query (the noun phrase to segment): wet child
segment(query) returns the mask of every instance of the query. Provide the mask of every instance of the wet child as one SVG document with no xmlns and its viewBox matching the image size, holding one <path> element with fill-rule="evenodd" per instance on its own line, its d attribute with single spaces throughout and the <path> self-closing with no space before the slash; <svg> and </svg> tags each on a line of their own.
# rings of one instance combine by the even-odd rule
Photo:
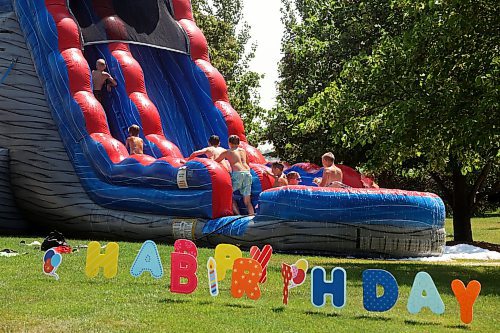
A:
<svg viewBox="0 0 500 333">
<path fill-rule="evenodd" d="M 110 92 L 112 87 L 117 87 L 117 82 L 111 75 L 105 71 L 106 67 L 106 63 L 104 59 L 98 59 L 96 62 L 96 69 L 92 71 L 93 92 L 96 99 L 102 104 L 103 100 L 102 89 L 105 84 L 108 92 Z"/>
<path fill-rule="evenodd" d="M 245 150 L 239 147 L 240 141 L 239 137 L 236 135 L 231 135 L 228 141 L 230 149 L 226 150 L 215 159 L 216 162 L 220 162 L 224 159 L 228 160 L 232 169 L 231 176 L 233 192 L 240 191 L 241 194 L 249 215 L 255 215 L 254 209 L 251 200 L 251 193 L 252 177 L 250 172 L 250 168 L 247 162 L 247 156 Z M 238 215 L 240 214 L 235 200 L 233 200 L 233 208 L 234 214 Z"/>
<path fill-rule="evenodd" d="M 286 176 L 288 183 L 288 185 L 299 185 L 300 181 L 301 183 L 301 178 L 299 173 L 295 171 L 290 171 Z"/>
<path fill-rule="evenodd" d="M 283 173 L 284 167 L 283 163 L 277 162 L 273 162 L 271 168 L 271 174 L 267 171 L 264 172 L 274 178 L 273 188 L 278 187 L 285 186 L 289 185 L 287 179 Z"/>
<path fill-rule="evenodd" d="M 129 151 L 130 155 L 139 154 L 143 154 L 143 140 L 139 137 L 138 137 L 140 129 L 139 126 L 134 124 L 128 128 L 129 136 L 126 141 L 126 147 Z"/>
<path fill-rule="evenodd" d="M 220 138 L 216 135 L 211 135 L 208 141 L 209 147 L 193 152 L 189 157 L 188 160 L 190 160 L 200 155 L 206 155 L 207 158 L 214 160 L 218 158 L 220 154 L 226 151 L 224 148 L 220 147 Z M 219 163 L 229 172 L 231 172 L 231 168 L 229 162 L 226 160 L 224 160 Z"/>
</svg>

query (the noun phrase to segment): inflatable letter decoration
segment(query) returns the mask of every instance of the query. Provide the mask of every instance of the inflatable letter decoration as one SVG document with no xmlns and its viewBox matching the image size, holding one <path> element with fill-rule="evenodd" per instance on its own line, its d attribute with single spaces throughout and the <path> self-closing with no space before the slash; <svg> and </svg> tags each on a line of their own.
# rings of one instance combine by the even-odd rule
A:
<svg viewBox="0 0 500 333">
<path fill-rule="evenodd" d="M 177 240 L 174 244 L 174 252 L 171 253 L 171 284 L 170 288 L 171 292 L 178 293 L 189 294 L 195 291 L 197 287 L 198 281 L 196 273 L 198 264 L 197 261 L 197 249 L 195 244 L 188 240 Z M 184 283 L 180 282 L 182 277 L 188 282 Z"/>
<path fill-rule="evenodd" d="M 86 265 L 85 272 L 87 276 L 92 278 L 97 276 L 101 267 L 103 267 L 104 273 L 105 278 L 112 278 L 116 276 L 118 269 L 119 246 L 116 242 L 111 242 L 107 244 L 104 255 L 100 253 L 101 248 L 99 242 L 93 241 L 88 244 L 86 261 Z"/>
<path fill-rule="evenodd" d="M 143 272 L 148 271 L 152 277 L 158 279 L 162 278 L 163 274 L 163 269 L 160 257 L 158 251 L 157 247 L 154 241 L 148 240 L 143 243 L 143 244 L 130 269 L 130 274 L 135 277 L 139 277 Z"/>
<path fill-rule="evenodd" d="M 472 322 L 473 318 L 473 306 L 479 294 L 481 289 L 481 285 L 478 281 L 474 280 L 470 281 L 466 288 L 462 280 L 454 279 L 451 283 L 452 290 L 460 306 L 460 318 L 463 323 L 468 324 Z"/>
<path fill-rule="evenodd" d="M 345 306 L 346 302 L 346 271 L 342 268 L 337 267 L 332 270 L 332 280 L 326 280 L 326 272 L 323 267 L 316 266 L 311 271 L 311 302 L 316 307 L 323 307 L 326 302 L 326 295 L 332 295 L 332 305 L 336 308 L 341 308 Z"/>
<path fill-rule="evenodd" d="M 271 245 L 265 245 L 262 250 L 262 251 L 256 246 L 252 246 L 250 249 L 250 255 L 253 259 L 258 261 L 261 265 L 263 271 L 262 272 L 262 276 L 259 282 L 261 283 L 265 283 L 267 278 L 267 266 L 272 255 L 272 253 L 273 249 L 272 249 Z"/>
<path fill-rule="evenodd" d="M 412 288 L 409 297 L 408 301 L 407 306 L 408 311 L 413 314 L 420 312 L 423 307 L 429 307 L 431 311 L 437 314 L 443 314 L 445 310 L 445 306 L 435 285 L 431 277 L 428 273 L 424 272 L 420 272 L 416 274 Z M 425 291 L 426 296 L 422 295 Z"/>
<path fill-rule="evenodd" d="M 233 265 L 236 259 L 242 258 L 242 252 L 237 246 L 228 244 L 220 244 L 216 246 L 214 255 L 216 262 L 216 269 L 217 277 L 218 281 L 222 281 L 226 275 L 226 271 L 233 268 Z"/>
<path fill-rule="evenodd" d="M 262 276 L 262 268 L 259 262 L 253 259 L 247 258 L 239 258 L 234 263 L 232 277 L 231 293 L 234 298 L 241 298 L 246 293 L 249 298 L 253 300 L 256 300 L 260 298 L 261 294 L 259 286 L 259 281 Z"/>
<path fill-rule="evenodd" d="M 395 305 L 398 298 L 398 285 L 396 280 L 390 272 L 378 269 L 369 269 L 364 271 L 362 275 L 363 287 L 363 302 L 364 308 L 368 311 L 373 311 L 382 312 L 387 311 Z M 377 285 L 382 286 L 384 291 L 382 296 L 377 297 Z"/>
<path fill-rule="evenodd" d="M 52 276 L 57 280 L 60 278 L 56 272 L 57 269 L 60 265 L 62 261 L 62 255 L 56 252 L 54 248 L 51 248 L 46 251 L 43 258 L 43 272 L 47 275 Z"/>
<path fill-rule="evenodd" d="M 289 290 L 290 281 L 292 280 L 292 269 L 290 265 L 283 263 L 282 264 L 281 274 L 283 278 L 283 304 L 286 305 L 288 304 Z"/>
</svg>

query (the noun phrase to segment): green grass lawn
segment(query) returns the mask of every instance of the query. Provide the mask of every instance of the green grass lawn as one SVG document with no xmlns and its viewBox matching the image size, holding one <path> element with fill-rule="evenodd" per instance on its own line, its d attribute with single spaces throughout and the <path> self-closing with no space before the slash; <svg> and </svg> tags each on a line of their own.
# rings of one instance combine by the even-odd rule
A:
<svg viewBox="0 0 500 333">
<path fill-rule="evenodd" d="M 84 273 L 86 250 L 64 256 L 58 272 L 60 280 L 56 281 L 42 273 L 42 252 L 19 244 L 21 238 L 31 243 L 35 238 L 2 237 L 0 241 L 0 248 L 10 248 L 27 254 L 9 258 L 0 257 L 1 276 L 0 281 L 0 332 L 245 332 L 469 332 L 498 332 L 500 321 L 497 315 L 500 310 L 500 262 L 463 261 L 451 263 L 433 263 L 348 259 L 306 256 L 311 266 L 321 265 L 329 272 L 334 267 L 343 267 L 347 272 L 347 303 L 344 309 L 334 309 L 330 304 L 318 310 L 311 304 L 309 275 L 305 284 L 291 291 L 288 306 L 282 306 L 282 284 L 280 268 L 282 262 L 293 263 L 302 256 L 296 255 L 273 255 L 268 268 L 268 280 L 262 287 L 262 296 L 259 301 L 231 298 L 229 278 L 221 282 L 219 296 L 214 298 L 209 295 L 205 265 L 209 256 L 213 256 L 213 249 L 199 249 L 199 288 L 191 295 L 172 294 L 168 289 L 172 246 L 158 245 L 165 273 L 161 280 L 152 279 L 148 272 L 136 279 L 130 275 L 129 270 L 142 243 L 120 242 L 119 272 L 115 278 L 108 280 L 101 275 L 93 279 L 87 278 Z M 361 275 L 368 267 L 389 270 L 398 280 L 400 297 L 395 307 L 384 313 L 367 312 L 363 307 Z M 415 274 L 420 271 L 426 271 L 432 276 L 446 306 L 444 315 L 435 315 L 427 308 L 415 316 L 407 312 L 406 305 Z M 474 308 L 474 321 L 469 325 L 462 324 L 459 318 L 459 308 L 449 285 L 456 277 L 466 282 L 475 278 L 482 283 L 482 290 Z M 498 236 L 495 230 L 499 225 L 498 220 L 475 220 L 476 239 L 493 242 Z M 89 241 L 69 240 L 70 245 L 85 244 Z M 479 239 L 478 228 L 484 229 L 484 239 Z"/>
<path fill-rule="evenodd" d="M 481 241 L 488 242 L 496 244 L 500 244 L 500 213 L 495 213 L 483 218 L 472 218 L 473 239 L 476 241 Z M 447 240 L 449 241 L 453 240 L 453 222 L 451 218 L 446 218 L 446 224 Z"/>
</svg>

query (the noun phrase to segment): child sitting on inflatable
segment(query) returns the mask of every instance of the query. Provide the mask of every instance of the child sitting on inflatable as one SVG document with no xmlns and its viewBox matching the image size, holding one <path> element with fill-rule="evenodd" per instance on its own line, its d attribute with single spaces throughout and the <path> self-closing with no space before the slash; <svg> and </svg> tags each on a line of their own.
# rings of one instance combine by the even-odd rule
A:
<svg viewBox="0 0 500 333">
<path fill-rule="evenodd" d="M 301 182 L 301 178 L 299 173 L 295 171 L 290 171 L 286 176 L 286 180 L 287 178 L 288 185 L 297 185 Z"/>
<path fill-rule="evenodd" d="M 224 159 L 228 159 L 232 170 L 231 177 L 233 192 L 240 191 L 241 194 L 249 215 L 255 215 L 254 209 L 251 200 L 251 193 L 252 177 L 250 172 L 250 168 L 247 162 L 247 156 L 245 150 L 239 147 L 240 141 L 239 137 L 236 135 L 231 135 L 228 140 L 230 149 L 226 150 L 215 159 L 216 162 L 220 162 Z M 233 201 L 233 208 L 234 214 L 239 215 L 239 210 L 235 199 Z"/>
<path fill-rule="evenodd" d="M 208 141 L 209 147 L 193 152 L 189 157 L 188 160 L 190 160 L 200 155 L 204 155 L 208 158 L 214 160 L 218 158 L 226 150 L 220 146 L 220 140 L 219 136 L 215 135 L 211 135 Z M 228 161 L 224 160 L 219 163 L 229 172 L 231 172 L 231 168 Z"/>
<path fill-rule="evenodd" d="M 130 155 L 139 154 L 143 154 L 143 140 L 139 137 L 138 137 L 140 129 L 138 125 L 134 124 L 128 128 L 129 136 L 126 141 L 126 147 L 129 151 Z"/>
<path fill-rule="evenodd" d="M 334 165 L 335 156 L 330 152 L 326 152 L 322 157 L 322 162 L 324 169 L 322 178 L 316 178 L 312 181 L 320 187 L 329 187 L 340 188 L 344 187 L 342 182 L 343 178 L 342 171 Z"/>
</svg>

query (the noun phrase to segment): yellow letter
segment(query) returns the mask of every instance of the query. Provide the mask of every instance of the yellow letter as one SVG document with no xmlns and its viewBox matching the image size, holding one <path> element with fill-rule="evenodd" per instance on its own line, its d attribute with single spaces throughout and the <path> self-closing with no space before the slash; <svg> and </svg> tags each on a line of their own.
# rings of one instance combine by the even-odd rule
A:
<svg viewBox="0 0 500 333">
<path fill-rule="evenodd" d="M 217 279 L 218 281 L 222 281 L 225 278 L 227 269 L 232 271 L 234 261 L 239 258 L 242 258 L 242 252 L 237 246 L 229 244 L 218 244 L 215 249 L 215 254 Z"/>
<path fill-rule="evenodd" d="M 107 244 L 104 254 L 100 254 L 100 242 L 93 241 L 88 244 L 86 265 L 85 272 L 88 277 L 93 277 L 97 276 L 101 266 L 104 270 L 104 276 L 107 278 L 112 278 L 117 275 L 118 265 L 119 246 L 116 242 L 111 242 Z"/>
</svg>

